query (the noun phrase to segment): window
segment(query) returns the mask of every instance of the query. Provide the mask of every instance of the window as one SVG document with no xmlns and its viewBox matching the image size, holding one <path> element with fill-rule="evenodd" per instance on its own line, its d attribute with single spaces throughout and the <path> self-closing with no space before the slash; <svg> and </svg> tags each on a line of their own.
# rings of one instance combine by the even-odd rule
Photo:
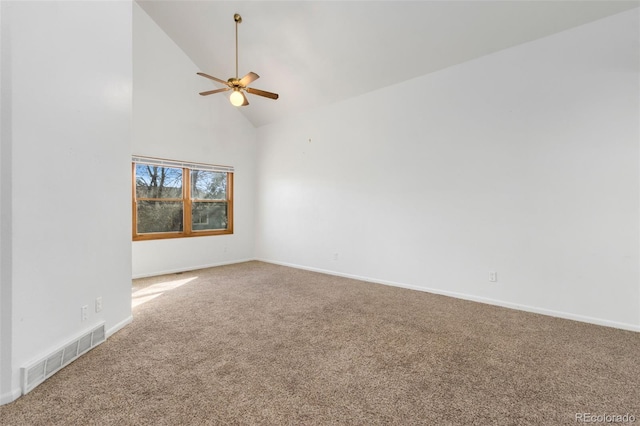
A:
<svg viewBox="0 0 640 426">
<path fill-rule="evenodd" d="M 142 240 L 228 234 L 233 234 L 233 167 L 181 162 L 143 157 L 134 157 L 132 166 L 133 186 L 133 240 Z"/>
</svg>

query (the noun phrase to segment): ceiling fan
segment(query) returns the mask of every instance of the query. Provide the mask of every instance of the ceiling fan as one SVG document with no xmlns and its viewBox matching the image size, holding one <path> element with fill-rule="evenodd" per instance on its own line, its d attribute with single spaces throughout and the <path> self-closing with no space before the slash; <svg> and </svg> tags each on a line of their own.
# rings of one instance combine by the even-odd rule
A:
<svg viewBox="0 0 640 426">
<path fill-rule="evenodd" d="M 254 81 L 259 78 L 259 75 L 251 71 L 242 78 L 238 78 L 238 24 L 242 23 L 242 18 L 237 12 L 234 16 L 235 25 L 236 29 L 235 33 L 236 41 L 236 78 L 230 78 L 226 81 L 201 72 L 196 73 L 199 75 L 223 84 L 228 87 L 198 93 L 203 96 L 233 90 L 229 98 L 232 105 L 237 106 L 243 106 L 250 105 L 244 92 L 276 100 L 279 96 L 278 94 L 248 87 L 247 86 Z"/>
</svg>

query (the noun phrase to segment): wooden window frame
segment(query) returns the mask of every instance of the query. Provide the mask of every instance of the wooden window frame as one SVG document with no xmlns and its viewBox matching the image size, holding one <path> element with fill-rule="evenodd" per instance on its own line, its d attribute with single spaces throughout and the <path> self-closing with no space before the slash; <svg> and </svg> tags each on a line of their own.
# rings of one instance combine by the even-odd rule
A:
<svg viewBox="0 0 640 426">
<path fill-rule="evenodd" d="M 208 236 L 223 235 L 233 234 L 233 172 L 227 171 L 227 178 L 226 199 L 214 200 L 192 199 L 191 194 L 191 167 L 162 166 L 162 167 L 182 168 L 182 198 L 178 199 L 162 199 L 163 202 L 183 202 L 183 232 L 164 232 L 137 234 L 137 203 L 138 201 L 136 193 L 136 164 L 147 164 L 143 162 L 132 162 L 132 240 L 137 241 Z M 227 228 L 214 230 L 192 230 L 192 206 L 194 202 L 227 203 Z M 142 198 L 141 201 L 152 200 L 154 199 Z M 193 168 L 196 170 L 202 170 L 195 167 Z"/>
</svg>

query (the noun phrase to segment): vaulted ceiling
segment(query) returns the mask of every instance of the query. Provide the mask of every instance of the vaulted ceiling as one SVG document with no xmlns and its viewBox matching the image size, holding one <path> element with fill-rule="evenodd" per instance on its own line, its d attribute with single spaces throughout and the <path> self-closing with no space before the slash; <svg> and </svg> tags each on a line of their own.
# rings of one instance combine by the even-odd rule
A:
<svg viewBox="0 0 640 426">
<path fill-rule="evenodd" d="M 239 76 L 254 71 L 261 76 L 251 87 L 280 93 L 280 99 L 276 101 L 249 95 L 250 105 L 239 109 L 255 127 L 302 112 L 433 72 L 507 48 L 543 37 L 639 6 L 639 1 L 334 1 L 137 1 L 147 13 L 190 58 L 201 71 L 225 79 L 235 75 L 235 30 L 234 13 L 241 13 L 244 22 L 239 26 Z M 202 91 L 222 86 L 194 74 L 191 78 L 202 80 Z"/>
</svg>

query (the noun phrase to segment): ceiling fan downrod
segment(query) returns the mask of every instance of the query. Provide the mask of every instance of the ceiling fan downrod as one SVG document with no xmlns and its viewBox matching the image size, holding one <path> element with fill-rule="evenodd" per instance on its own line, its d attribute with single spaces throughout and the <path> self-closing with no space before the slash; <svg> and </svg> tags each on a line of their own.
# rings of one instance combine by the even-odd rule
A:
<svg viewBox="0 0 640 426">
<path fill-rule="evenodd" d="M 235 32 L 236 62 L 236 79 L 238 79 L 238 24 L 242 23 L 242 18 L 240 14 L 236 13 L 234 15 L 234 20 L 236 24 L 235 27 Z"/>
</svg>

